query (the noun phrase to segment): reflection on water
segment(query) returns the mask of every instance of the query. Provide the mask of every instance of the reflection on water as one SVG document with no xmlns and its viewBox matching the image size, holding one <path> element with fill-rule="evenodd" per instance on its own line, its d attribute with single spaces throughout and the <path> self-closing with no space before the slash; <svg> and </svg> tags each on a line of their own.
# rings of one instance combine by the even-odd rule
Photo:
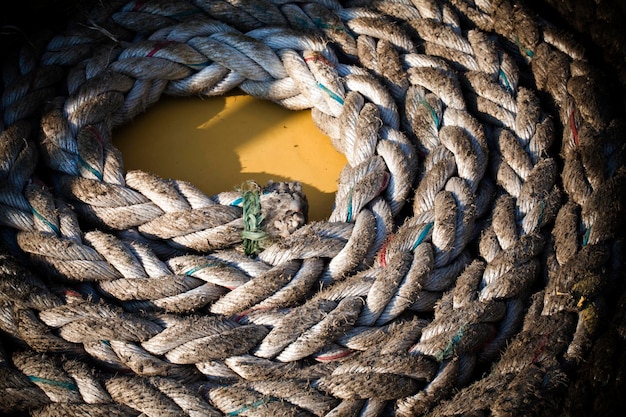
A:
<svg viewBox="0 0 626 417">
<path fill-rule="evenodd" d="M 232 94 L 227 96 L 208 98 L 163 98 L 131 123 L 114 131 L 114 145 L 122 152 L 126 170 L 141 169 L 163 177 L 190 181 L 209 195 L 233 189 L 246 180 L 253 180 L 264 186 L 269 180 L 279 181 L 296 180 L 301 182 L 309 202 L 309 220 L 320 220 L 328 217 L 332 209 L 339 173 L 346 162 L 345 158 L 332 147 L 330 140 L 314 126 L 309 111 L 292 112 L 273 103 L 242 95 Z"/>
</svg>

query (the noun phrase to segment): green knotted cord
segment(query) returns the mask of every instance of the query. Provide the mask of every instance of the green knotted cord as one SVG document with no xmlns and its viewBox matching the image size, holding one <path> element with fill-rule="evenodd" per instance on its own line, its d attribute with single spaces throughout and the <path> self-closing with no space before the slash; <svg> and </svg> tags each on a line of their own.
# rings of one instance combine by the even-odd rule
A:
<svg viewBox="0 0 626 417">
<path fill-rule="evenodd" d="M 243 217 L 244 228 L 242 232 L 244 253 L 248 256 L 253 256 L 260 252 L 264 242 L 267 238 L 267 233 L 262 230 L 261 225 L 264 217 L 261 210 L 260 197 L 260 189 L 259 185 L 251 181 L 245 181 L 240 188 L 242 195 Z"/>
</svg>

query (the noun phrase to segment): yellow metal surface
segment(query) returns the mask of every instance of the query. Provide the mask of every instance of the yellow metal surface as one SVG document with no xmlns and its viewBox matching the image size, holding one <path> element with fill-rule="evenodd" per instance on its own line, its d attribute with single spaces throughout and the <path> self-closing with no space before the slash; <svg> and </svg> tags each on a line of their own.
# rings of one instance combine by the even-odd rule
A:
<svg viewBox="0 0 626 417">
<path fill-rule="evenodd" d="M 309 202 L 309 220 L 324 220 L 331 212 L 339 174 L 346 162 L 344 156 L 337 152 L 328 138 L 315 127 L 311 119 L 310 111 L 290 111 L 270 102 L 259 100 L 246 95 L 234 93 L 226 96 L 206 98 L 163 98 L 130 123 L 115 130 L 113 143 L 123 153 L 125 170 L 140 169 L 157 174 L 162 177 L 190 181 L 209 195 L 236 188 L 246 180 L 253 180 L 264 186 L 268 181 L 301 181 Z"/>
</svg>

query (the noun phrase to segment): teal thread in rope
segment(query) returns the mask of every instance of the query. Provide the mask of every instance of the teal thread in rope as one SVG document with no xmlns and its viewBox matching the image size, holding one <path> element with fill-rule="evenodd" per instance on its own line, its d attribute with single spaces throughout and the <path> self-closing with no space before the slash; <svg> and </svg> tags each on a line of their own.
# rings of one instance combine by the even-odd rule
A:
<svg viewBox="0 0 626 417">
<path fill-rule="evenodd" d="M 586 231 L 583 238 L 582 244 L 583 246 L 587 246 L 589 239 L 592 227 L 589 227 Z"/>
<path fill-rule="evenodd" d="M 501 79 L 505 86 L 508 91 L 513 92 L 513 90 L 509 82 L 508 78 L 502 69 L 500 69 L 499 74 L 500 79 Z"/>
<path fill-rule="evenodd" d="M 434 224 L 433 222 L 429 222 L 425 227 L 419 235 L 413 246 L 411 250 L 415 250 L 425 239 L 428 235 Z"/>
<path fill-rule="evenodd" d="M 546 203 L 544 200 L 542 200 L 539 205 L 539 212 L 537 224 L 537 228 L 541 227 L 541 226 L 543 222 Z"/>
<path fill-rule="evenodd" d="M 77 155 L 79 163 L 85 168 L 93 174 L 101 181 L 103 180 L 103 175 L 89 164 L 79 155 Z"/>
<path fill-rule="evenodd" d="M 191 276 L 196 272 L 203 269 L 217 266 L 217 264 L 215 263 L 206 263 L 197 266 L 183 273 L 184 275 Z"/>
<path fill-rule="evenodd" d="M 257 408 L 261 406 L 270 402 L 277 401 L 278 399 L 274 397 L 266 397 L 249 404 L 245 405 L 234 411 L 227 413 L 227 416 L 231 417 L 235 417 L 240 415 L 242 413 L 251 409 Z"/>
<path fill-rule="evenodd" d="M 442 361 L 444 359 L 448 358 L 453 352 L 455 348 L 464 336 L 466 330 L 466 326 L 464 324 L 459 330 L 448 342 L 442 351 L 436 355 L 435 359 L 438 361 Z"/>
<path fill-rule="evenodd" d="M 420 101 L 421 105 L 422 104 L 427 108 L 430 113 L 431 117 L 435 123 L 438 130 L 441 126 L 441 123 L 439 118 L 436 112 L 433 108 L 424 97 Z"/>
<path fill-rule="evenodd" d="M 61 233 L 59 228 L 55 225 L 45 218 L 39 213 L 31 206 L 31 211 L 35 217 L 36 217 L 47 225 L 57 236 L 61 236 Z"/>
<path fill-rule="evenodd" d="M 38 377 L 38 376 L 31 375 L 27 377 L 33 382 L 36 383 L 40 383 L 48 385 L 60 387 L 69 390 L 73 391 L 77 391 L 78 389 L 77 385 L 73 383 L 66 382 L 53 380 L 51 379 Z"/>
<path fill-rule="evenodd" d="M 533 58 L 534 56 L 534 52 L 521 45 L 520 39 L 517 35 L 515 38 L 516 45 L 530 58 Z"/>
<path fill-rule="evenodd" d="M 353 190 L 351 190 L 348 195 L 347 198 L 348 207 L 347 210 L 346 222 L 351 222 L 353 214 L 352 202 Z"/>
<path fill-rule="evenodd" d="M 329 96 L 340 104 L 342 105 L 344 104 L 344 100 L 339 96 L 335 93 L 322 84 L 318 82 L 317 83 L 318 87 L 328 94 Z"/>
</svg>

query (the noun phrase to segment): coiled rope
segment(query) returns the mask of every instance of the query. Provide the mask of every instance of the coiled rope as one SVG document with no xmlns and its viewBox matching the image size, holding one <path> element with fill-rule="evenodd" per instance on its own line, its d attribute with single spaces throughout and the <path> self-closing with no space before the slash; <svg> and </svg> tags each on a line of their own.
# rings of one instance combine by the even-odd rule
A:
<svg viewBox="0 0 626 417">
<path fill-rule="evenodd" d="M 4 70 L 0 132 L 0 221 L 4 245 L 0 266 L 0 411 L 38 416 L 241 416 L 510 415 L 572 413 L 595 392 L 617 390 L 623 377 L 626 327 L 620 253 L 625 171 L 622 114 L 602 91 L 603 79 L 575 38 L 510 1 L 285 1 L 261 0 L 168 2 L 159 1 L 101 4 L 72 22 L 65 32 L 26 44 Z M 111 143 L 112 130 L 142 112 L 163 95 L 220 95 L 234 88 L 292 109 L 311 108 L 314 121 L 349 161 L 339 178 L 335 206 L 328 220 L 306 224 L 306 199 L 297 182 L 250 186 L 208 197 L 191 184 L 124 169 L 121 156 Z M 583 405 L 603 411 L 603 404 Z"/>
</svg>

